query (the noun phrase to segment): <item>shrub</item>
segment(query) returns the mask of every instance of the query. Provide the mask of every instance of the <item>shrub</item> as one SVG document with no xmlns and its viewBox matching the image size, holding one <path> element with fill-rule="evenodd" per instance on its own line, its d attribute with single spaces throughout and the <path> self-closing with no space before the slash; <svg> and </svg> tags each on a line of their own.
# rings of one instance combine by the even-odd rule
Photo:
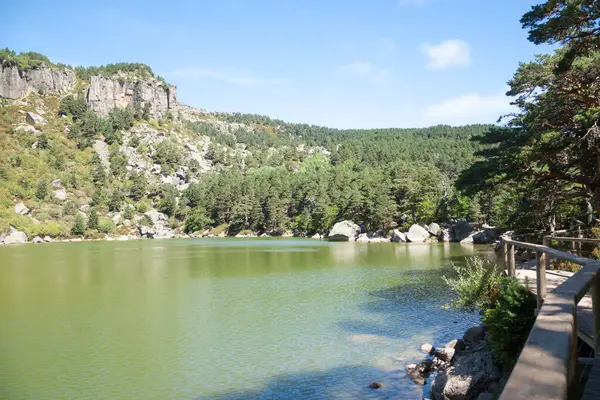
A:
<svg viewBox="0 0 600 400">
<path fill-rule="evenodd" d="M 195 232 L 203 230 L 208 226 L 210 226 L 213 222 L 206 214 L 206 212 L 202 209 L 195 209 L 189 214 L 185 220 L 184 227 L 184 232 L 189 234 Z"/>
<path fill-rule="evenodd" d="M 564 271 L 575 272 L 579 271 L 582 267 L 583 266 L 568 261 L 557 259 L 555 259 L 551 264 L 551 269 L 556 270 Z"/>
<path fill-rule="evenodd" d="M 71 229 L 71 234 L 80 236 L 84 234 L 85 232 L 85 221 L 82 215 L 78 214 L 75 219 L 74 223 Z"/>
<path fill-rule="evenodd" d="M 497 267 L 475 257 L 467 260 L 467 266 L 453 266 L 458 276 L 454 278 L 443 277 L 450 287 L 459 297 L 452 302 L 452 306 L 472 310 L 479 310 L 482 316 L 482 320 L 488 329 L 488 339 L 491 351 L 495 361 L 507 368 L 512 367 L 527 339 L 530 330 L 535 320 L 534 312 L 536 305 L 535 299 L 516 278 L 503 275 Z"/>
<path fill-rule="evenodd" d="M 99 232 L 107 234 L 111 233 L 114 231 L 116 227 L 112 220 L 103 220 L 101 221 L 100 221 L 97 228 Z"/>
<path fill-rule="evenodd" d="M 148 206 L 146 202 L 145 201 L 141 201 L 137 206 L 137 211 L 140 213 L 144 213 L 148 211 Z"/>
<path fill-rule="evenodd" d="M 488 337 L 491 351 L 495 360 L 506 367 L 512 367 L 524 345 L 535 320 L 534 311 L 536 307 L 536 301 L 523 285 L 515 277 L 506 277 L 500 286 L 499 291 L 492 306 L 485 310 L 483 320 L 488 329 Z"/>
<path fill-rule="evenodd" d="M 160 142 L 156 147 L 153 157 L 156 162 L 161 165 L 161 167 L 170 173 L 180 164 L 181 160 L 181 155 L 182 151 L 176 143 L 169 139 L 165 139 Z"/>
<path fill-rule="evenodd" d="M 47 198 L 49 191 L 49 183 L 46 179 L 42 179 L 37 184 L 35 196 L 40 200 L 44 200 Z"/>
<path fill-rule="evenodd" d="M 98 217 L 97 212 L 95 208 L 91 208 L 90 213 L 88 219 L 88 223 L 87 225 L 88 229 L 97 229 L 98 227 Z"/>
<path fill-rule="evenodd" d="M 130 220 L 131 220 L 134 218 L 135 214 L 133 206 L 127 205 L 124 210 L 123 215 L 124 218 Z"/>
<path fill-rule="evenodd" d="M 502 274 L 498 268 L 490 262 L 477 257 L 473 257 L 466 260 L 466 265 L 452 265 L 457 276 L 453 278 L 444 277 L 443 279 L 458 296 L 452 303 L 452 307 L 474 310 L 480 310 L 488 307 L 493 296 L 497 290 L 503 278 Z"/>
</svg>

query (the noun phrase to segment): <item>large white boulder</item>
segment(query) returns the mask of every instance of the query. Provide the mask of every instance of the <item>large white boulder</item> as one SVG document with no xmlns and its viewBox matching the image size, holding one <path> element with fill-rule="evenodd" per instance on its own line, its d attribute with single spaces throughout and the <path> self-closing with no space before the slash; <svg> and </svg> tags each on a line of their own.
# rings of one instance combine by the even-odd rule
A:
<svg viewBox="0 0 600 400">
<path fill-rule="evenodd" d="M 413 224 L 410 228 L 406 235 L 408 241 L 417 243 L 421 243 L 428 239 L 430 235 L 428 231 L 426 229 L 419 225 L 415 224 Z"/>
<path fill-rule="evenodd" d="M 361 231 L 358 225 L 351 221 L 346 220 L 336 223 L 330 232 L 328 236 L 328 241 L 355 241 L 357 237 Z"/>
<path fill-rule="evenodd" d="M 11 226 L 8 235 L 4 237 L 4 243 L 7 244 L 16 244 L 27 243 L 28 241 L 27 235 L 23 232 L 18 230 L 15 228 Z"/>
</svg>

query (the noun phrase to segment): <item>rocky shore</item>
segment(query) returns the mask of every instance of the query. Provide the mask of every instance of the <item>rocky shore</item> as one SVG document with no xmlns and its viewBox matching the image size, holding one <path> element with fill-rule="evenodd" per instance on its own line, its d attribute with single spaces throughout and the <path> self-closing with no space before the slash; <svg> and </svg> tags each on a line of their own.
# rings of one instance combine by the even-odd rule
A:
<svg viewBox="0 0 600 400">
<path fill-rule="evenodd" d="M 75 242 L 93 240 L 118 240 L 223 237 L 289 237 L 296 236 L 291 231 L 285 232 L 267 232 L 261 233 L 244 231 L 234 235 L 224 230 L 210 229 L 192 234 L 185 234 L 179 229 L 172 229 L 169 225 L 169 220 L 168 216 L 155 210 L 151 210 L 142 215 L 137 215 L 131 220 L 125 219 L 122 213 L 111 213 L 109 217 L 118 229 L 118 233 L 99 235 L 92 238 L 85 237 L 55 238 L 45 235 L 30 237 L 24 232 L 10 225 L 9 231 L 4 234 L 0 234 L 0 245 L 7 244 L 44 243 L 56 241 L 61 242 Z M 394 228 L 388 236 L 383 232 L 367 232 L 365 228 L 358 225 L 351 221 L 346 220 L 336 223 L 328 235 L 314 234 L 311 239 L 326 239 L 330 241 L 354 241 L 360 243 L 382 243 L 386 242 L 407 243 L 458 242 L 464 244 L 487 244 L 494 243 L 502 232 L 498 229 L 484 225 L 479 226 L 463 221 L 458 221 L 453 224 L 441 224 L 433 223 L 429 225 L 413 224 L 406 233 Z M 14 208 L 17 215 L 28 215 L 30 210 L 21 202 L 17 202 Z M 80 207 L 79 211 L 83 216 L 89 207 Z"/>
<path fill-rule="evenodd" d="M 428 357 L 420 363 L 407 365 L 407 376 L 417 384 L 426 385 L 426 379 L 433 375 L 436 376 L 431 384 L 430 395 L 430 400 L 490 400 L 496 398 L 502 388 L 502 373 L 493 361 L 487 338 L 487 331 L 484 324 L 467 330 L 462 338 L 453 340 L 442 347 L 437 348 L 431 344 L 423 344 L 421 349 Z"/>
</svg>

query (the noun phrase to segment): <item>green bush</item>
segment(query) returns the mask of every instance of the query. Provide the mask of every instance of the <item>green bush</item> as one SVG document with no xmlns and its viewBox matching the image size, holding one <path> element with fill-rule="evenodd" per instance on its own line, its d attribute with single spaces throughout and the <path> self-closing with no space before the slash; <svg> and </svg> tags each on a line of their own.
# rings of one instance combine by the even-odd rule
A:
<svg viewBox="0 0 600 400">
<path fill-rule="evenodd" d="M 75 219 L 74 223 L 71 229 L 71 234 L 79 236 L 84 235 L 85 231 L 85 221 L 82 215 L 78 214 Z"/>
<path fill-rule="evenodd" d="M 98 227 L 98 222 L 99 224 L 97 212 L 95 208 L 91 208 L 90 213 L 88 219 L 87 228 L 90 229 L 97 229 Z"/>
<path fill-rule="evenodd" d="M 534 312 L 536 305 L 536 301 L 523 285 L 515 277 L 508 277 L 501 273 L 497 267 L 476 257 L 467 260 L 466 266 L 453 266 L 457 276 L 453 278 L 444 277 L 445 281 L 457 295 L 457 299 L 452 302 L 452 306 L 472 310 L 478 310 L 483 316 L 482 320 L 488 330 L 488 339 L 491 351 L 495 361 L 501 364 L 506 368 L 511 368 L 525 343 L 535 319 Z"/>
<path fill-rule="evenodd" d="M 166 171 L 170 173 L 181 163 L 181 159 L 182 149 L 176 143 L 169 139 L 165 139 L 159 143 L 156 147 L 155 152 L 153 156 L 154 160 Z"/>
<path fill-rule="evenodd" d="M 195 209 L 189 214 L 185 220 L 184 227 L 184 232 L 189 234 L 195 232 L 204 230 L 208 226 L 210 226 L 213 222 L 206 214 L 206 212 L 202 209 Z"/>
<path fill-rule="evenodd" d="M 116 227 L 112 220 L 101 220 L 98 225 L 98 231 L 102 233 L 108 234 L 112 233 L 115 229 Z"/>
<path fill-rule="evenodd" d="M 457 276 L 452 278 L 444 277 L 443 279 L 458 296 L 452 303 L 452 306 L 456 308 L 463 308 L 471 310 L 480 310 L 488 308 L 491 300 L 496 292 L 503 278 L 502 274 L 498 268 L 490 262 L 477 257 L 467 258 L 465 266 L 457 265 L 453 265 L 453 269 Z"/>
<path fill-rule="evenodd" d="M 36 194 L 35 192 L 36 197 L 40 200 L 44 200 L 47 198 L 49 191 L 49 182 L 43 179 L 38 182 L 36 189 Z"/>
<path fill-rule="evenodd" d="M 515 363 L 526 341 L 535 320 L 534 311 L 536 307 L 536 301 L 523 285 L 515 277 L 505 277 L 500 286 L 499 291 L 490 307 L 484 311 L 483 321 L 488 330 L 490 349 L 495 360 L 506 367 L 511 367 Z"/>
</svg>

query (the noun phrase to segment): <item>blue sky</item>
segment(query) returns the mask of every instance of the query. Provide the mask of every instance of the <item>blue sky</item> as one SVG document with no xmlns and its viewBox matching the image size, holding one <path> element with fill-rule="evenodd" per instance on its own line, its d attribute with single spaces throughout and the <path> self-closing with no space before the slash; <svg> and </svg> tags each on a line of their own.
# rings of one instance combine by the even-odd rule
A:
<svg viewBox="0 0 600 400">
<path fill-rule="evenodd" d="M 542 0 L 300 0 L 96 1 L 23 1 L 10 1 L 3 5 L 1 46 L 20 51 L 36 51 L 47 55 L 54 61 L 80 65 L 95 65 L 125 61 L 146 63 L 178 88 L 178 100 L 206 110 L 233 111 L 263 114 L 293 122 L 300 122 L 344 128 L 422 127 L 441 123 L 456 124 L 495 122 L 498 116 L 511 110 L 504 92 L 519 62 L 531 60 L 534 54 L 548 52 L 550 48 L 531 45 L 519 23 L 520 16 Z"/>
</svg>

